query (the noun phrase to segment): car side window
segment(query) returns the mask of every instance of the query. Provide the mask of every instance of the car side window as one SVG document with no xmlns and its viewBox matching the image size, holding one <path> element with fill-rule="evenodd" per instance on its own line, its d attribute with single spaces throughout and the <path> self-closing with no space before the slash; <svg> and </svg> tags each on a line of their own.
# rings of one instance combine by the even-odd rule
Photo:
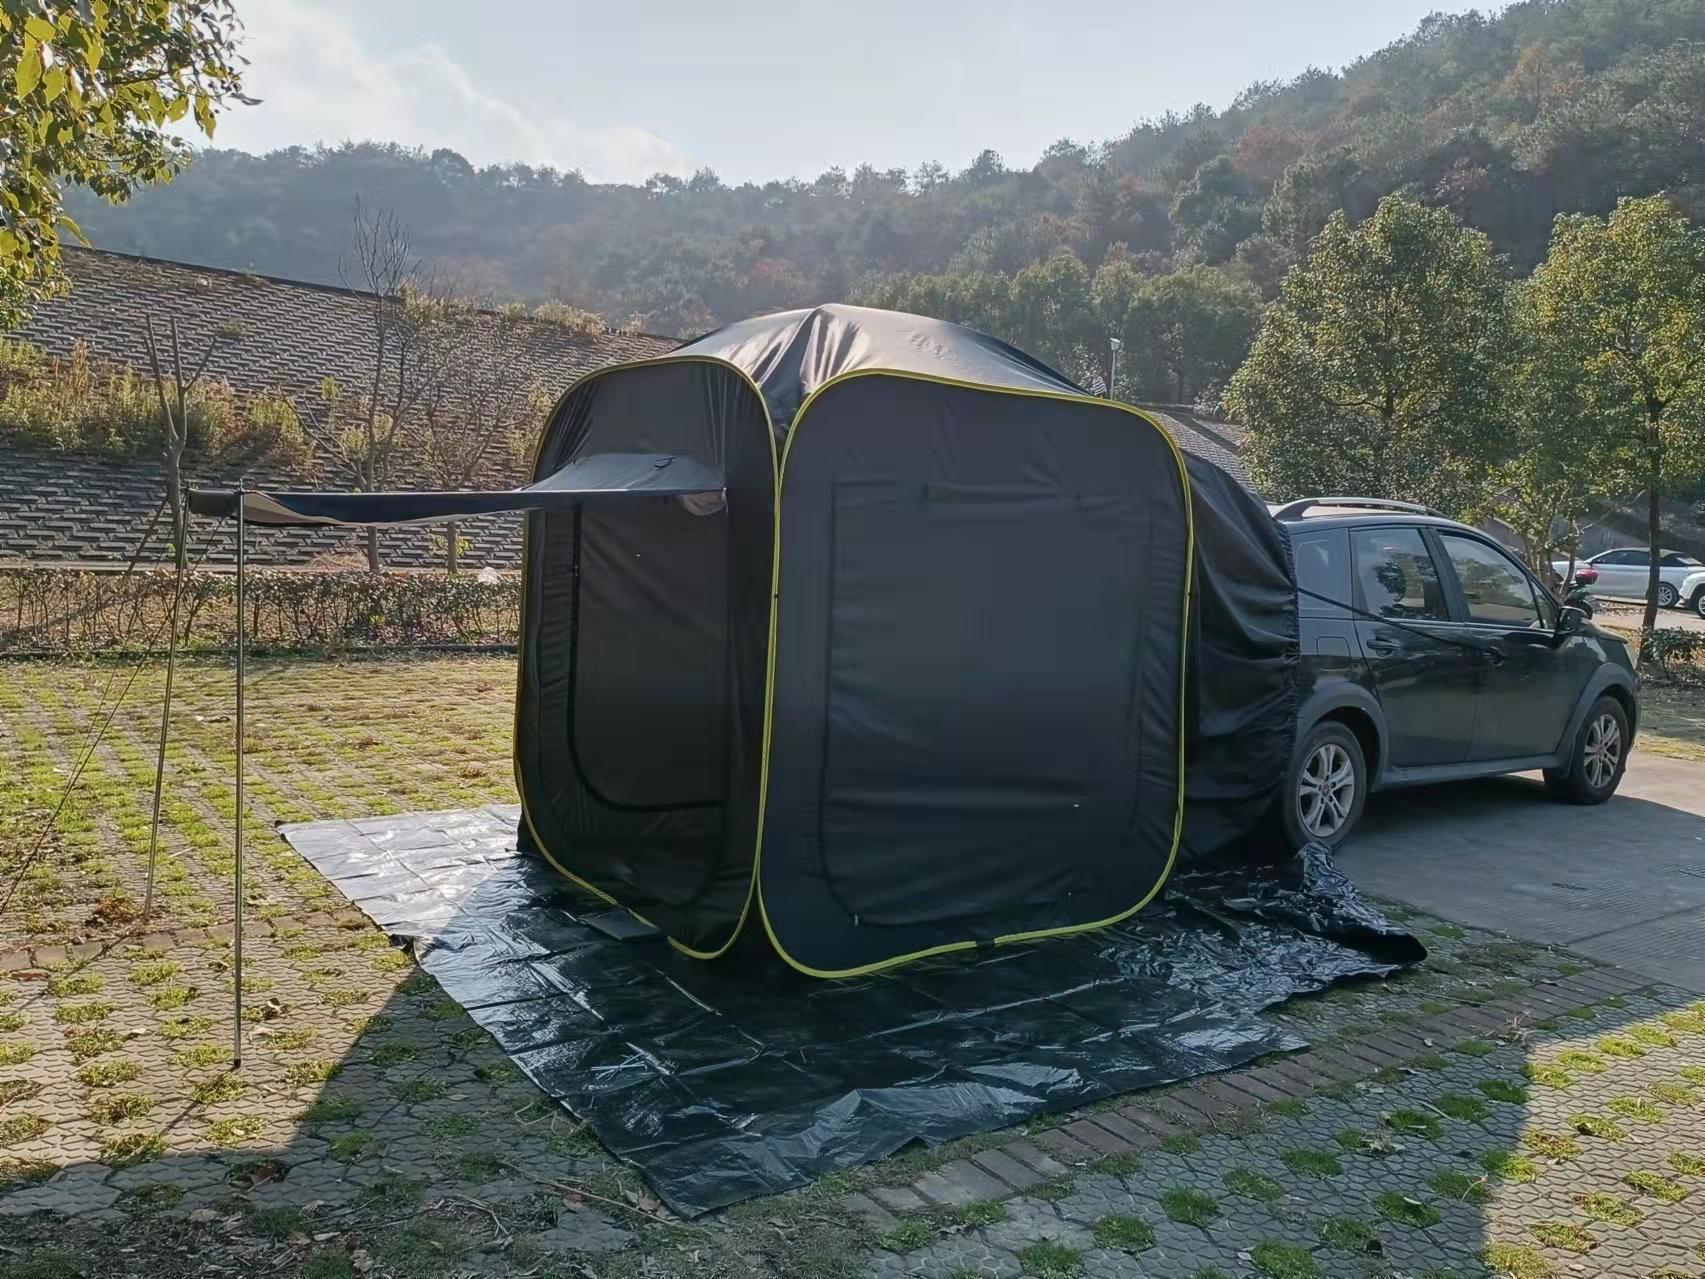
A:
<svg viewBox="0 0 1705 1279">
<path fill-rule="evenodd" d="M 1443 533 L 1440 540 L 1455 572 L 1472 622 L 1515 627 L 1541 628 L 1544 622 L 1530 579 L 1506 555 L 1480 540 Z"/>
<path fill-rule="evenodd" d="M 1629 566 L 1640 562 L 1639 552 L 1630 550 L 1619 550 L 1604 553 L 1594 559 L 1591 563 L 1609 566 Z"/>
<path fill-rule="evenodd" d="M 1357 584 L 1363 609 L 1380 617 L 1407 620 L 1449 620 L 1438 573 L 1421 533 L 1413 528 L 1374 528 L 1354 531 L 1351 536 Z"/>
<path fill-rule="evenodd" d="M 1299 594 L 1299 612 L 1306 616 L 1342 617 L 1346 614 L 1342 605 L 1348 598 L 1350 589 L 1346 540 L 1342 530 L 1326 530 L 1314 533 L 1298 534 L 1293 537 L 1293 555 Z"/>
</svg>

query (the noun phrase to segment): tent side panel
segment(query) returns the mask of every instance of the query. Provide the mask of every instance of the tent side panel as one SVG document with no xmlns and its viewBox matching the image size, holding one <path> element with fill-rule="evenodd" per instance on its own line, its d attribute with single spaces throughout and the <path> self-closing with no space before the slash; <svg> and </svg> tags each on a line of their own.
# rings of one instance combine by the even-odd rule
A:
<svg viewBox="0 0 1705 1279">
<path fill-rule="evenodd" d="M 1277 826 L 1266 821 L 1281 793 L 1284 775 L 1295 745 L 1299 668 L 1299 639 L 1294 567 L 1288 533 L 1263 505 L 1223 471 L 1198 457 L 1187 458 L 1191 480 L 1196 551 L 1187 707 L 1186 810 L 1183 855 L 1196 860 L 1235 849 L 1242 855 L 1271 843 Z"/>
<path fill-rule="evenodd" d="M 766 922 L 779 949 L 799 967 L 830 976 L 858 972 L 936 950 L 1098 925 L 1133 911 L 1160 887 L 1175 851 L 1180 807 L 1182 663 L 1190 555 L 1188 487 L 1171 440 L 1153 425 L 1111 405 L 949 385 L 894 375 L 862 375 L 832 384 L 800 413 L 784 464 L 774 708 L 759 886 Z"/>
<path fill-rule="evenodd" d="M 708 957 L 726 948 L 738 933 L 750 896 L 759 798 L 773 538 L 775 458 L 763 401 L 739 371 L 711 361 L 662 361 L 595 375 L 559 405 L 540 448 L 536 479 L 590 454 L 619 451 L 687 455 L 727 478 L 727 501 L 642 497 L 565 514 L 537 513 L 528 518 L 516 740 L 517 776 L 528 824 L 540 851 L 565 873 L 652 923 L 689 952 Z"/>
</svg>

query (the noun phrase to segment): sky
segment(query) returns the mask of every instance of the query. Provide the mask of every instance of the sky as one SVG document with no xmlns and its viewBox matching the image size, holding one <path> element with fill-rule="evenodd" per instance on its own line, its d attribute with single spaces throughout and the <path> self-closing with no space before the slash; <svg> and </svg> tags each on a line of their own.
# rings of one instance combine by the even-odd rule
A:
<svg viewBox="0 0 1705 1279">
<path fill-rule="evenodd" d="M 816 175 L 834 166 L 915 167 L 932 159 L 958 169 L 989 147 L 1015 165 L 1032 163 L 1049 143 L 1067 137 L 1087 144 L 1120 135 L 1139 119 L 1203 102 L 1222 108 L 1253 80 L 1290 78 L 1312 65 L 1335 69 L 1408 33 L 1426 13 L 1476 7 L 1447 0 L 946 0 L 644 0 L 239 0 L 249 66 L 245 88 L 261 105 L 234 108 L 220 121 L 215 144 L 256 152 L 297 144 L 373 139 L 455 149 L 476 164 L 519 162 L 580 170 L 593 181 L 639 181 L 660 170 L 684 175 L 708 166 L 729 182 Z"/>
</svg>

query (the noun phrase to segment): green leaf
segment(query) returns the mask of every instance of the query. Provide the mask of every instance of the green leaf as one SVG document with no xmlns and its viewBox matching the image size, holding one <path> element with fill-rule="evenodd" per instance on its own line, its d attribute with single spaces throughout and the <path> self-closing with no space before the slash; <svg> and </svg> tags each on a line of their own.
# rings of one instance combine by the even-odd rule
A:
<svg viewBox="0 0 1705 1279">
<path fill-rule="evenodd" d="M 32 38 L 26 37 L 24 44 L 24 51 L 15 69 L 14 78 L 17 91 L 20 97 L 27 97 L 35 88 L 42 78 L 43 66 L 40 44 Z"/>
<path fill-rule="evenodd" d="M 46 71 L 42 79 L 43 98 L 45 102 L 52 103 L 63 93 L 67 82 L 67 74 L 63 67 L 57 63 Z"/>
<path fill-rule="evenodd" d="M 25 31 L 39 41 L 45 43 L 50 43 L 56 38 L 57 32 L 52 23 L 38 15 L 33 15 L 25 19 Z"/>
</svg>

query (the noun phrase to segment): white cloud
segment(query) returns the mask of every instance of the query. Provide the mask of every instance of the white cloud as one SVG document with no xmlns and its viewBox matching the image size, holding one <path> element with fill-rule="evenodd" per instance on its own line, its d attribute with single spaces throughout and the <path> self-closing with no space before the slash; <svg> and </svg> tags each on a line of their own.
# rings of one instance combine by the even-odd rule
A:
<svg viewBox="0 0 1705 1279">
<path fill-rule="evenodd" d="M 243 10 L 246 33 L 243 51 L 250 61 L 244 91 L 263 102 L 257 107 L 235 106 L 219 120 L 216 144 L 257 152 L 299 144 L 372 139 L 426 148 L 451 147 L 476 164 L 517 162 L 580 170 L 593 181 L 639 181 L 659 171 L 686 174 L 694 167 L 672 144 L 645 129 L 629 126 L 585 126 L 551 112 L 482 89 L 446 48 L 430 44 L 383 56 L 366 47 L 348 23 L 305 0 L 268 0 Z"/>
</svg>

